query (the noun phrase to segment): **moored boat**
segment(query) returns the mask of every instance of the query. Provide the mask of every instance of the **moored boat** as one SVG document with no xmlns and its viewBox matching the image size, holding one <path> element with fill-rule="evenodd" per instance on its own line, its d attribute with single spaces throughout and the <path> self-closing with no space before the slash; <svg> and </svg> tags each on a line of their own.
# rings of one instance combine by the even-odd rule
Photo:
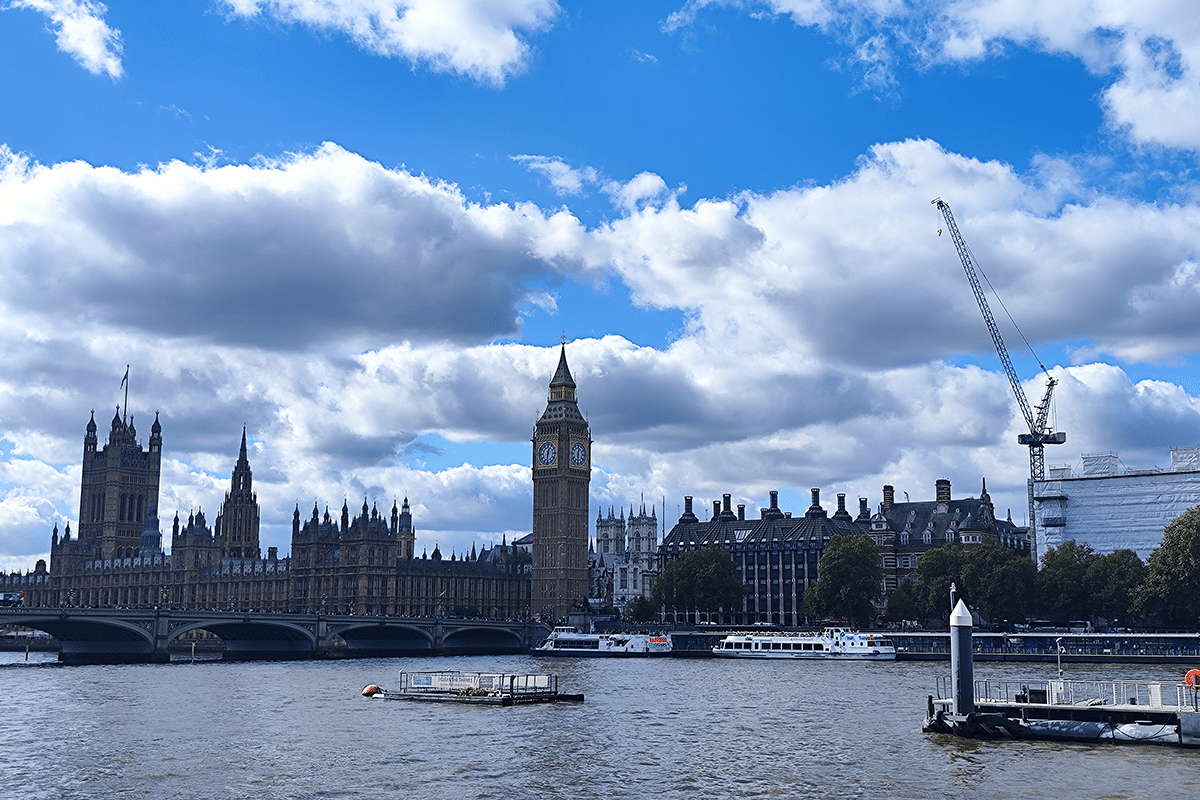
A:
<svg viewBox="0 0 1200 800">
<path fill-rule="evenodd" d="M 670 639 L 666 634 L 643 634 L 610 633 L 598 634 L 580 632 L 576 627 L 555 627 L 543 642 L 530 650 L 531 655 L 581 657 L 638 657 L 671 655 L 672 650 Z"/>
<path fill-rule="evenodd" d="M 713 654 L 719 657 L 773 659 L 890 661 L 896 659 L 896 649 L 881 636 L 867 633 L 857 633 L 845 628 L 824 628 L 820 634 L 781 633 L 773 634 L 746 633 L 730 634 L 719 641 L 713 649 Z"/>
</svg>

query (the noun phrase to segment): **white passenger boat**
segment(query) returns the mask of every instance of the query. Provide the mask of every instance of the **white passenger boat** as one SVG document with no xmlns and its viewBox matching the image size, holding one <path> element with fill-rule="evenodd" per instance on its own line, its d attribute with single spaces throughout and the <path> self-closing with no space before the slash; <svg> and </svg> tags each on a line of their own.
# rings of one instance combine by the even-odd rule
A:
<svg viewBox="0 0 1200 800">
<path fill-rule="evenodd" d="M 713 654 L 720 657 L 747 658 L 806 659 L 889 661 L 896 659 L 896 650 L 879 635 L 856 633 L 846 628 L 826 628 L 819 634 L 732 634 L 721 639 L 713 649 Z"/>
<path fill-rule="evenodd" d="M 573 627 L 556 627 L 545 641 L 529 651 L 532 655 L 583 657 L 625 657 L 670 655 L 672 648 L 669 637 L 665 634 L 628 634 L 622 633 L 600 634 L 583 633 Z"/>
</svg>

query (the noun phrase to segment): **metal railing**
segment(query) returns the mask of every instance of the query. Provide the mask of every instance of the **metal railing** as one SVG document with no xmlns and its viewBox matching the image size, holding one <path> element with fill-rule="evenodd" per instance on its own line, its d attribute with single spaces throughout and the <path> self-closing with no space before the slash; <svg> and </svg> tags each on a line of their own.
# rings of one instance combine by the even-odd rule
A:
<svg viewBox="0 0 1200 800">
<path fill-rule="evenodd" d="M 1200 711 L 1200 690 L 1181 684 L 1123 681 L 1081 681 L 1057 679 L 1041 680 L 987 680 L 973 680 L 975 703 L 998 703 L 1097 706 L 1139 706 L 1151 709 Z M 937 683 L 938 699 L 945 699 L 954 696 L 951 676 L 939 676 Z"/>
<path fill-rule="evenodd" d="M 409 694 L 449 694 L 512 695 L 557 693 L 557 676 L 537 674 L 466 673 L 453 671 L 401 672 L 399 692 Z"/>
</svg>

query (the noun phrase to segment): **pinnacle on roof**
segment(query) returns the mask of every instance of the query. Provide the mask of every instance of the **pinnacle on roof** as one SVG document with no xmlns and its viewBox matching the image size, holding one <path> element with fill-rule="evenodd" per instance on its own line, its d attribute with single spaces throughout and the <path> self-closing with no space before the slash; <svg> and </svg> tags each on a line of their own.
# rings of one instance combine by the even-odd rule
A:
<svg viewBox="0 0 1200 800">
<path fill-rule="evenodd" d="M 570 373 L 565 352 L 565 343 L 563 343 L 560 352 L 560 358 L 556 372 L 550 384 L 552 388 L 558 386 L 565 386 L 574 389 L 576 385 Z"/>
</svg>

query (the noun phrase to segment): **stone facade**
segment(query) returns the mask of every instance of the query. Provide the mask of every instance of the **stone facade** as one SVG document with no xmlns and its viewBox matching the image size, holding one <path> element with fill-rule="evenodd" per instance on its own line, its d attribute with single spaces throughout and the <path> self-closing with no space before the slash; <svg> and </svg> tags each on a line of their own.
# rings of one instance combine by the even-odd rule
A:
<svg viewBox="0 0 1200 800">
<path fill-rule="evenodd" d="M 760 510 L 760 519 L 746 519 L 744 503 L 732 510 L 730 494 L 713 503 L 712 519 L 702 522 L 693 511 L 693 497 L 685 497 L 685 511 L 658 548 L 659 569 L 686 552 L 716 546 L 728 551 L 747 592 L 741 607 L 712 614 L 712 621 L 733 624 L 769 623 L 790 626 L 804 625 L 803 593 L 819 579 L 819 563 L 829 539 L 839 535 L 870 534 L 880 552 L 884 598 L 904 580 L 916 580 L 916 560 L 927 550 L 949 543 L 968 549 L 987 541 L 999 543 L 1028 558 L 1031 552 L 1028 531 L 1007 520 L 997 520 L 985 486 L 980 498 L 951 499 L 949 481 L 939 480 L 934 501 L 895 503 L 893 487 L 884 486 L 884 499 L 875 515 L 870 512 L 867 498 L 859 498 L 858 514 L 851 516 L 846 507 L 844 494 L 837 494 L 837 510 L 831 515 L 821 506 L 819 489 L 811 489 L 811 506 L 798 518 L 778 507 L 778 492 L 771 491 L 769 507 Z"/>
<path fill-rule="evenodd" d="M 550 383 L 547 406 L 536 424 L 532 442 L 533 516 L 532 530 L 533 582 L 533 614 L 543 619 L 556 621 L 585 606 L 589 596 L 588 573 L 588 522 L 591 444 L 590 429 L 577 404 L 575 383 L 568 367 L 564 343 L 557 369 Z"/>
<path fill-rule="evenodd" d="M 262 558 L 259 540 L 260 513 L 243 432 L 240 451 L 222 507 L 211 528 L 202 509 L 172 521 L 170 553 L 164 552 L 157 510 L 162 439 L 157 417 L 146 450 L 137 443 L 135 427 L 116 415 L 107 445 L 98 451 L 94 417 L 88 424 L 85 439 L 79 530 L 74 537 L 68 522 L 61 539 L 56 525 L 52 533 L 50 566 L 41 561 L 29 574 L 0 575 L 0 591 L 22 593 L 26 606 L 167 607 L 182 609 L 373 614 L 417 616 L 474 616 L 505 619 L 528 618 L 530 611 L 529 555 L 502 544 L 462 558 L 443 559 L 436 547 L 432 557 L 414 555 L 414 531 L 407 497 L 401 507 L 394 503 L 388 520 L 365 501 L 359 514 L 351 518 L 346 502 L 337 521 L 314 506 L 311 518 L 302 521 L 298 506 L 293 515 L 291 557 L 279 558 L 274 546 Z"/>
<path fill-rule="evenodd" d="M 618 516 L 611 507 L 606 518 L 599 513 L 595 521 L 596 552 L 605 565 L 607 577 L 613 583 L 606 593 L 617 608 L 622 608 L 637 596 L 650 599 L 654 581 L 658 574 L 658 518 L 652 505 L 648 514 L 644 502 L 637 514 L 632 506 L 627 520 L 623 508 Z"/>
</svg>

